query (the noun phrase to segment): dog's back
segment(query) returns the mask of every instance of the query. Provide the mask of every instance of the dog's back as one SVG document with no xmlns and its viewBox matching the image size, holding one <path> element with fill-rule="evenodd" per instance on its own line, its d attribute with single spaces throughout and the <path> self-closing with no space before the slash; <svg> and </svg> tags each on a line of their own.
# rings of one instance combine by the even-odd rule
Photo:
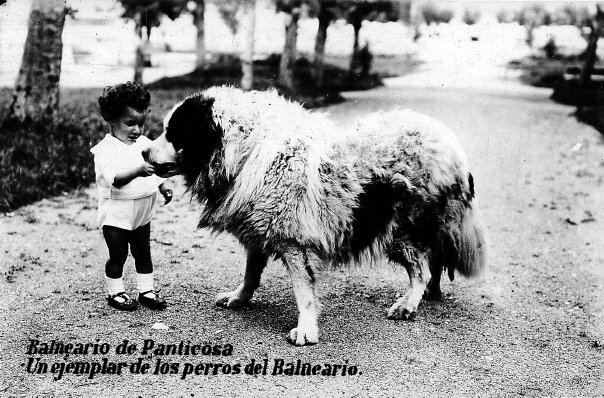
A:
<svg viewBox="0 0 604 398">
<path fill-rule="evenodd" d="M 369 115 L 361 120 L 353 136 L 347 141 L 349 161 L 353 163 L 362 188 L 359 198 L 359 206 L 355 208 L 353 225 L 349 239 L 351 252 L 354 257 L 359 258 L 365 250 L 395 252 L 402 246 L 410 246 L 430 253 L 431 266 L 437 269 L 447 268 L 451 279 L 455 269 L 465 276 L 477 275 L 485 264 L 485 241 L 483 229 L 476 215 L 473 180 L 468 168 L 465 155 L 453 133 L 443 124 L 427 116 L 408 110 L 396 110 Z"/>
</svg>

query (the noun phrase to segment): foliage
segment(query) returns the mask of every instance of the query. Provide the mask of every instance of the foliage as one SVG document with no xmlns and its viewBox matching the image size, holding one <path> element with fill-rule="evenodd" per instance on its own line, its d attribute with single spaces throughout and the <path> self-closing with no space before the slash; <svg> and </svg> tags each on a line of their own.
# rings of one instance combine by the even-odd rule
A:
<svg viewBox="0 0 604 398">
<path fill-rule="evenodd" d="M 514 21 L 516 16 L 516 13 L 512 10 L 506 8 L 502 8 L 497 12 L 496 17 L 498 23 L 510 23 Z"/>
<path fill-rule="evenodd" d="M 480 19 L 481 18 L 481 14 L 480 10 L 476 9 L 469 9 L 469 8 L 464 10 L 464 13 L 462 17 L 462 20 L 465 24 L 470 25 L 476 24 Z"/>
<path fill-rule="evenodd" d="M 421 12 L 424 22 L 429 25 L 433 23 L 446 23 L 450 22 L 454 15 L 453 11 L 449 9 L 439 7 L 432 2 L 428 2 L 421 7 Z"/>
<path fill-rule="evenodd" d="M 537 4 L 526 6 L 518 11 L 514 11 L 509 9 L 503 8 L 497 13 L 496 18 L 499 23 L 510 23 L 515 21 L 524 26 L 534 27 L 544 25 L 569 25 L 576 26 L 580 28 L 587 26 L 592 17 L 587 7 L 583 6 L 576 6 L 571 3 L 558 8 L 552 12 L 548 11 L 543 5 Z"/>
<path fill-rule="evenodd" d="M 160 19 L 163 14 L 172 20 L 179 17 L 181 13 L 187 9 L 188 0 L 118 0 L 124 8 L 123 17 L 134 20 L 138 26 L 146 28 L 147 36 L 149 36 L 152 28 L 160 25 Z"/>
<path fill-rule="evenodd" d="M 545 25 L 550 25 L 552 21 L 552 16 L 548 10 L 541 4 L 534 4 L 523 7 L 516 15 L 515 19 L 520 25 L 528 27 L 535 27 Z"/>
<path fill-rule="evenodd" d="M 276 7 L 276 11 L 279 12 L 291 13 L 291 11 L 295 8 L 301 8 L 303 2 L 300 0 L 276 0 L 275 3 Z M 316 2 L 315 4 L 309 2 L 309 6 L 316 6 Z"/>
<path fill-rule="evenodd" d="M 216 0 L 213 2 L 217 5 L 219 13 L 227 26 L 228 26 L 232 33 L 232 34 L 236 34 L 239 27 L 239 23 L 237 17 L 237 15 L 241 1 L 237 0 Z"/>
<path fill-rule="evenodd" d="M 553 24 L 560 25 L 572 25 L 581 28 L 588 25 L 588 23 L 592 18 L 589 11 L 586 6 L 580 7 L 568 4 L 555 10 L 551 18 Z"/>
</svg>

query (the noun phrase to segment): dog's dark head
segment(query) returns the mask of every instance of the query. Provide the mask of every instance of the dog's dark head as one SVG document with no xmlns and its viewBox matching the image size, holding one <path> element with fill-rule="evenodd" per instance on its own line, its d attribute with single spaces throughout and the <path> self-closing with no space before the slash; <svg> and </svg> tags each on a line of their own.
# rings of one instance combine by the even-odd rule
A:
<svg viewBox="0 0 604 398">
<path fill-rule="evenodd" d="M 184 175 L 187 183 L 192 184 L 202 172 L 207 171 L 211 159 L 214 152 L 222 147 L 222 129 L 214 121 L 212 108 L 215 99 L 205 97 L 199 93 L 188 97 L 183 101 L 175 106 L 168 114 L 164 120 L 164 133 L 154 141 L 150 147 L 143 151 L 143 157 L 157 167 L 157 174 L 163 177 L 174 175 L 180 173 Z"/>
</svg>

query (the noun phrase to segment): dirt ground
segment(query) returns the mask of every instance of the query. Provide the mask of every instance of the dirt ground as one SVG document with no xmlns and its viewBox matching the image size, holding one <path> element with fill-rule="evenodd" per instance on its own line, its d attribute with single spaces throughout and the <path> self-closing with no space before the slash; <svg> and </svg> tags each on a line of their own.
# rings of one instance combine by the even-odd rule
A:
<svg viewBox="0 0 604 398">
<path fill-rule="evenodd" d="M 520 88 L 500 92 L 469 89 L 433 89 L 405 87 L 393 79 L 386 87 L 368 92 L 347 94 L 347 102 L 328 109 L 334 119 L 344 124 L 368 112 L 402 106 L 422 111 L 444 121 L 457 131 L 470 160 L 480 206 L 489 233 L 489 270 L 481 279 L 445 281 L 443 302 L 423 302 L 414 321 L 389 321 L 384 316 L 390 304 L 407 286 L 405 273 L 385 265 L 324 272 L 319 281 L 324 308 L 320 320 L 322 336 L 319 345 L 299 348 L 288 345 L 284 336 L 296 323 L 296 310 L 289 280 L 281 264 L 270 263 L 252 308 L 238 311 L 223 310 L 213 305 L 215 294 L 235 287 L 242 276 L 244 260 L 243 250 L 231 236 L 211 237 L 207 231 L 195 229 L 198 205 L 190 202 L 179 181 L 175 181 L 175 201 L 159 210 L 152 227 L 152 247 L 159 287 L 172 304 L 164 313 L 143 309 L 133 313 L 120 313 L 106 306 L 103 267 L 108 253 L 96 224 L 96 196 L 94 188 L 45 200 L 0 217 L 0 256 L 2 299 L 0 309 L 0 396 L 156 397 L 255 396 L 434 397 L 438 396 L 473 397 L 604 397 L 604 233 L 604 147 L 601 135 L 568 115 L 574 109 L 550 102 L 548 90 Z M 233 344 L 233 356 L 144 355 L 143 362 L 180 362 L 181 370 L 185 363 L 242 363 L 268 359 L 270 369 L 275 360 L 355 365 L 359 372 L 354 376 L 214 375 L 144 374 L 67 375 L 55 382 L 52 374 L 29 374 L 24 365 L 30 356 L 49 363 L 65 361 L 62 355 L 26 355 L 30 340 L 111 344 L 109 355 L 71 355 L 66 361 L 137 361 L 141 352 L 118 356 L 112 350 L 126 339 L 140 347 L 147 338 L 157 343 Z M 133 264 L 130 258 L 126 266 L 126 285 L 134 291 Z M 151 328 L 158 321 L 169 329 Z"/>
</svg>

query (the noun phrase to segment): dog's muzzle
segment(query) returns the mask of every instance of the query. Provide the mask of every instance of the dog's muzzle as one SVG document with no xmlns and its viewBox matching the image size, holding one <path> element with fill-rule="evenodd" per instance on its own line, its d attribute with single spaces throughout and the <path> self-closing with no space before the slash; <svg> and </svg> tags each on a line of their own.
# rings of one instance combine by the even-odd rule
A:
<svg viewBox="0 0 604 398">
<path fill-rule="evenodd" d="M 171 176 L 177 173 L 177 164 L 172 162 L 173 163 L 153 164 L 156 168 L 156 174 L 161 177 L 166 177 Z"/>
<path fill-rule="evenodd" d="M 167 177 L 172 176 L 178 173 L 178 166 L 176 162 L 171 162 L 159 163 L 153 160 L 151 153 L 151 148 L 147 148 L 141 152 L 142 156 L 145 161 L 152 164 L 156 169 L 155 174 L 161 177 Z"/>
</svg>

